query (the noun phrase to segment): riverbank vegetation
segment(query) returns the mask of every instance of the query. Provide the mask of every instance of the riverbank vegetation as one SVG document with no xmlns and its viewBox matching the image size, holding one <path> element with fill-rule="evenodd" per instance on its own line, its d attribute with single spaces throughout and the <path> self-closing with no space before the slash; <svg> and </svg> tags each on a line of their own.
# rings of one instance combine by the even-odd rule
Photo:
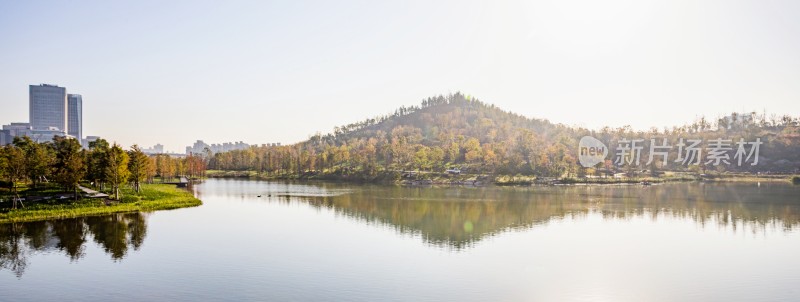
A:
<svg viewBox="0 0 800 302">
<path fill-rule="evenodd" d="M 137 194 L 131 186 L 123 189 L 124 197 L 117 201 L 102 199 L 85 198 L 78 201 L 67 201 L 52 199 L 31 204 L 22 209 L 12 209 L 0 213 L 0 223 L 70 218 L 118 213 L 145 212 L 160 210 L 166 210 L 197 206 L 201 205 L 201 201 L 193 196 L 190 192 L 167 184 L 143 184 Z"/>
<path fill-rule="evenodd" d="M 173 158 L 167 155 L 147 156 L 135 144 L 128 151 L 116 144 L 109 144 L 104 138 L 89 143 L 89 149 L 84 150 L 75 138 L 57 137 L 50 142 L 36 142 L 27 137 L 16 137 L 13 144 L 0 147 L 0 221 L 27 221 L 31 220 L 166 209 L 199 205 L 200 201 L 193 197 L 191 193 L 166 185 L 153 184 L 156 179 L 168 182 L 180 176 L 191 178 L 202 176 L 205 170 L 205 161 L 193 155 L 182 158 Z"/>
<path fill-rule="evenodd" d="M 420 106 L 402 107 L 390 114 L 335 128 L 333 133 L 312 135 L 308 140 L 293 145 L 252 147 L 248 149 L 206 155 L 209 169 L 240 173 L 248 173 L 267 178 L 314 178 L 370 181 L 390 179 L 397 180 L 409 171 L 426 172 L 430 175 L 455 171 L 450 174 L 488 175 L 498 179 L 517 179 L 544 180 L 553 178 L 591 183 L 627 182 L 646 179 L 661 181 L 675 180 L 664 173 L 681 174 L 680 180 L 704 180 L 727 179 L 742 176 L 761 178 L 765 175 L 779 175 L 785 181 L 800 168 L 800 119 L 789 116 L 769 116 L 752 113 L 737 113 L 713 119 L 700 117 L 693 124 L 636 132 L 630 126 L 594 130 L 557 124 L 541 119 L 529 118 L 497 108 L 466 95 L 457 93 L 425 99 Z M 677 152 L 679 139 L 697 139 L 707 142 L 720 138 L 729 139 L 733 142 L 760 140 L 760 159 L 757 165 L 752 165 L 754 158 L 740 166 L 731 156 L 731 164 L 713 165 L 704 161 L 696 165 L 682 163 L 674 152 L 667 161 L 656 155 L 649 165 L 644 164 L 650 159 L 650 138 L 667 139 Z M 614 163 L 611 151 L 606 160 L 588 169 L 578 163 L 578 142 L 582 136 L 592 136 L 606 143 L 611 150 L 626 140 L 642 139 L 644 144 L 640 154 L 641 164 L 635 165 Z M 707 149 L 700 151 L 707 156 Z"/>
</svg>

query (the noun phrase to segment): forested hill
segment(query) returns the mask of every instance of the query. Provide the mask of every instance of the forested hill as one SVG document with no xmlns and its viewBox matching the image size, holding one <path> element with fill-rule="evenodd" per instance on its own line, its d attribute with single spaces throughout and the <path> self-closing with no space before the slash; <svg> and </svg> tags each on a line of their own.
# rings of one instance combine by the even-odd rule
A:
<svg viewBox="0 0 800 302">
<path fill-rule="evenodd" d="M 250 149 L 215 154 L 208 160 L 209 168 L 220 170 L 252 170 L 273 175 L 316 175 L 321 174 L 356 175 L 367 179 L 383 172 L 413 170 L 441 172 L 449 168 L 457 168 L 469 173 L 514 175 L 519 174 L 552 177 L 577 177 L 602 171 L 613 172 L 649 169 L 651 173 L 656 170 L 688 171 L 702 173 L 707 171 L 774 172 L 792 173 L 800 169 L 800 119 L 788 116 L 768 117 L 751 113 L 709 120 L 702 118 L 691 124 L 661 130 L 633 131 L 630 127 L 606 128 L 596 131 L 550 123 L 546 120 L 531 118 L 505 111 L 460 93 L 427 98 L 418 106 L 398 108 L 394 113 L 335 128 L 333 133 L 315 135 L 303 142 L 288 146 L 254 147 Z M 680 139 L 703 139 L 705 149 L 711 140 L 719 138 L 731 139 L 730 162 L 736 149 L 735 141 L 761 139 L 761 161 L 757 166 L 745 165 L 707 166 L 705 162 L 695 165 L 676 162 L 677 146 L 667 162 L 657 159 L 647 166 L 651 138 L 667 139 L 674 147 Z M 607 160 L 588 170 L 578 164 L 578 141 L 585 135 L 594 136 L 607 144 L 610 150 Z M 637 166 L 614 164 L 614 149 L 622 140 L 642 139 L 641 163 Z"/>
<path fill-rule="evenodd" d="M 520 115 L 502 110 L 460 93 L 434 97 L 423 100 L 420 106 L 404 107 L 397 109 L 394 113 L 335 128 L 333 133 L 325 135 L 314 135 L 303 145 L 310 146 L 339 145 L 357 143 L 361 140 L 375 139 L 376 143 L 381 142 L 408 145 L 419 145 L 433 148 L 437 146 L 446 149 L 454 143 L 460 144 L 471 138 L 477 139 L 479 143 L 512 143 L 523 129 L 544 137 L 552 136 L 573 129 L 560 125 L 555 125 L 545 120 L 528 118 Z"/>
<path fill-rule="evenodd" d="M 410 136 L 413 142 L 433 147 L 456 139 L 460 136 L 475 138 L 482 142 L 495 142 L 506 141 L 516 136 L 518 131 L 522 129 L 530 130 L 545 136 L 570 129 L 566 127 L 553 124 L 545 120 L 529 118 L 513 113 L 505 111 L 460 93 L 450 95 L 433 97 L 423 100 L 420 106 L 404 107 L 399 108 L 392 114 L 369 119 L 356 123 L 334 128 L 334 132 L 323 136 L 317 135 L 310 139 L 308 143 L 317 144 L 321 143 L 336 144 L 341 144 L 353 139 L 365 139 L 396 135 Z"/>
</svg>

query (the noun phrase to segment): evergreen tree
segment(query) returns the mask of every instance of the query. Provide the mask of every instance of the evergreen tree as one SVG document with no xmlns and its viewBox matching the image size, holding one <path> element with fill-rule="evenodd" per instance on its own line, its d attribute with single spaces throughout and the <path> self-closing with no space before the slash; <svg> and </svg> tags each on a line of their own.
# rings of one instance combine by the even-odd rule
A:
<svg viewBox="0 0 800 302">
<path fill-rule="evenodd" d="M 56 154 L 54 166 L 56 181 L 65 188 L 74 192 L 75 201 L 79 198 L 78 189 L 79 183 L 84 177 L 86 173 L 85 155 L 79 142 L 75 138 L 55 137 L 54 142 L 55 154 Z"/>
</svg>

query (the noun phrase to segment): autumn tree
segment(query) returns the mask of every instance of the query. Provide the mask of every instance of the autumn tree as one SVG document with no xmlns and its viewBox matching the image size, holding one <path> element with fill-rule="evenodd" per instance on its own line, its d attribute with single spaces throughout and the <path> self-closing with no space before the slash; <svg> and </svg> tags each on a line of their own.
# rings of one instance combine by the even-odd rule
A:
<svg viewBox="0 0 800 302">
<path fill-rule="evenodd" d="M 417 169 L 426 170 L 430 169 L 431 165 L 430 166 L 429 156 L 430 148 L 423 146 L 419 146 L 414 154 L 414 164 Z"/>
<path fill-rule="evenodd" d="M 2 180 L 6 178 L 5 176 L 7 164 L 7 159 L 4 154 L 4 148 L 0 146 L 0 180 Z M 5 187 L 1 182 L 0 184 L 0 188 L 1 188 Z"/>
<path fill-rule="evenodd" d="M 443 169 L 444 165 L 445 152 L 441 147 L 437 146 L 436 146 L 432 148 L 428 154 L 428 157 L 434 169 Z"/>
<path fill-rule="evenodd" d="M 155 157 L 151 156 L 148 159 L 147 172 L 146 170 L 147 176 L 147 182 L 149 183 L 153 183 L 154 178 L 156 174 L 156 162 Z"/>
<path fill-rule="evenodd" d="M 481 147 L 479 141 L 475 138 L 469 138 L 465 144 L 465 160 L 469 163 L 474 164 L 478 163 L 482 160 L 483 156 Z"/>
<path fill-rule="evenodd" d="M 162 182 L 166 181 L 172 178 L 175 170 L 175 165 L 172 164 L 172 159 L 169 155 L 161 154 L 156 156 L 156 174 L 161 177 Z"/>
<path fill-rule="evenodd" d="M 175 177 L 185 175 L 185 162 L 177 158 L 175 159 L 171 159 L 170 162 Z"/>
<path fill-rule="evenodd" d="M 87 173 L 87 177 L 93 184 L 96 189 L 103 190 L 105 181 L 109 179 L 108 174 L 109 157 L 110 148 L 109 143 L 104 139 L 98 139 L 89 143 L 89 150 L 87 154 L 87 160 L 88 166 Z"/>
<path fill-rule="evenodd" d="M 141 189 L 140 183 L 146 180 L 148 175 L 150 161 L 146 154 L 145 155 L 137 145 L 133 145 L 128 152 L 128 169 L 130 173 L 129 178 L 130 181 L 133 182 L 134 189 L 137 194 L 140 193 Z"/>
<path fill-rule="evenodd" d="M 451 163 L 455 163 L 459 160 L 460 154 L 460 149 L 457 143 L 455 142 L 451 142 L 447 147 L 445 151 L 446 151 L 446 157 L 447 161 Z"/>
<path fill-rule="evenodd" d="M 195 155 L 191 154 L 182 160 L 186 161 L 184 165 L 185 166 L 187 174 L 190 178 L 197 176 L 203 176 L 206 169 L 206 165 L 202 157 Z"/>
<path fill-rule="evenodd" d="M 19 200 L 17 192 L 17 182 L 26 176 L 25 168 L 26 168 L 24 153 L 20 148 L 12 145 L 8 145 L 0 148 L 0 156 L 2 163 L 0 166 L 2 169 L 2 174 L 7 178 L 9 183 L 10 183 L 13 196 L 13 208 L 17 208 L 17 201 Z"/>
<path fill-rule="evenodd" d="M 109 150 L 108 157 L 108 163 L 106 171 L 107 180 L 111 183 L 113 192 L 116 200 L 119 200 L 120 189 L 120 185 L 127 182 L 129 175 L 128 165 L 129 159 L 128 155 L 120 146 L 115 143 Z"/>
<path fill-rule="evenodd" d="M 44 181 L 50 172 L 52 161 L 51 149 L 49 145 L 45 143 L 38 143 L 32 140 L 27 136 L 20 137 L 15 137 L 12 143 L 23 151 L 25 157 L 26 173 L 33 187 L 36 188 L 40 182 Z"/>
</svg>

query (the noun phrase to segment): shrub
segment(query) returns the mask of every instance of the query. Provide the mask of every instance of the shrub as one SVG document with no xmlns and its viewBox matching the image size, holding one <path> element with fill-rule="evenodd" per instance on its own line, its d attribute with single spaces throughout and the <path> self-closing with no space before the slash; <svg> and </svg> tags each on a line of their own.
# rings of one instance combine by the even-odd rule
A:
<svg viewBox="0 0 800 302">
<path fill-rule="evenodd" d="M 120 202 L 125 203 L 132 203 L 140 201 L 142 199 L 138 196 L 134 195 L 124 195 L 119 199 L 121 199 Z"/>
</svg>

